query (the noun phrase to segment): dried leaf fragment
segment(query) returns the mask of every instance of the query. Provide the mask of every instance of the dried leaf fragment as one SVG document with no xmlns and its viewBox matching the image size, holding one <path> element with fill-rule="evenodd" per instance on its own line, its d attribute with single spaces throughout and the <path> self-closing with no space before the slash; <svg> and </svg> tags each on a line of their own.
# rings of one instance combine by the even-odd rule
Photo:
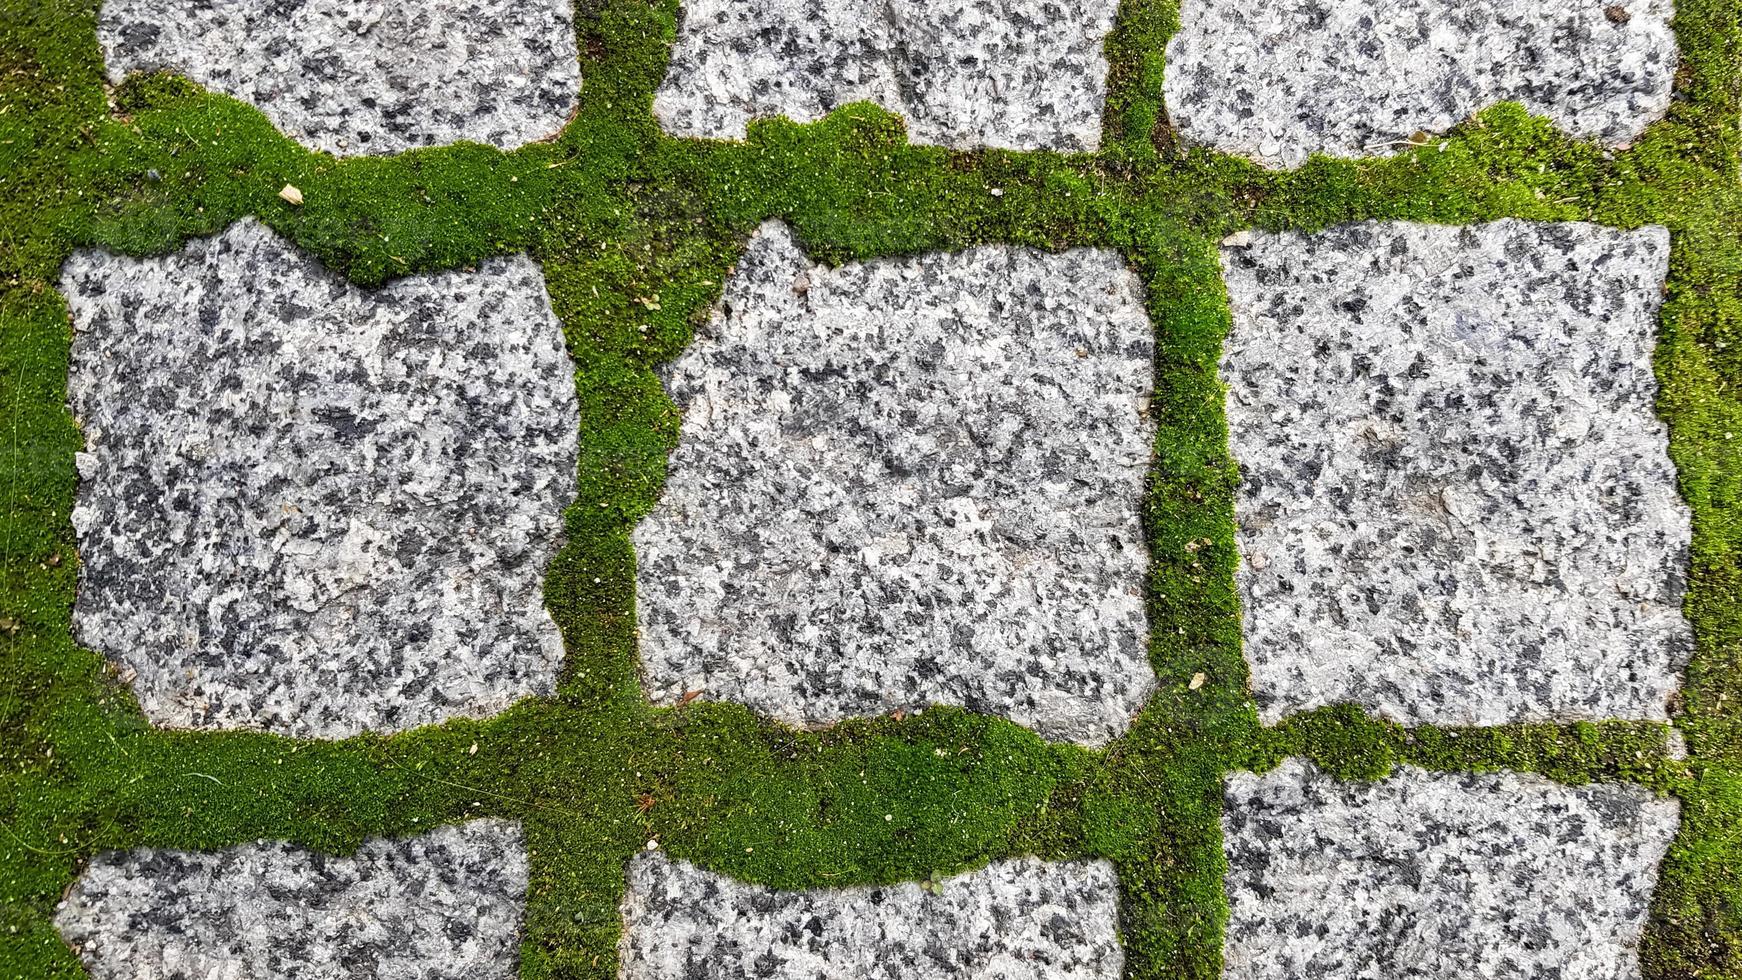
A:
<svg viewBox="0 0 1742 980">
<path fill-rule="evenodd" d="M 288 203 L 295 206 L 301 206 L 304 202 L 304 198 L 302 193 L 298 187 L 288 183 L 280 190 L 278 196 Z"/>
</svg>

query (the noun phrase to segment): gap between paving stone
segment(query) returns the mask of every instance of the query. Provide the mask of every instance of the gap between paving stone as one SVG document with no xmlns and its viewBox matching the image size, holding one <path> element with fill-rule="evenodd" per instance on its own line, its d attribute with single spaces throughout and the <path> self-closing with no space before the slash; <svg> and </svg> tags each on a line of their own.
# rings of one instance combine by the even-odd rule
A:
<svg viewBox="0 0 1742 980">
<path fill-rule="evenodd" d="M 1099 145 L 1108 67 L 1102 47 L 1119 10 L 1117 0 L 1008 0 L 995 4 L 942 0 L 692 0 L 681 8 L 679 34 L 666 77 L 655 96 L 654 111 L 666 131 L 677 136 L 743 140 L 750 120 L 782 115 L 807 123 L 848 102 L 869 101 L 906 118 L 911 141 L 967 149 L 982 147 L 1094 151 Z"/>
<path fill-rule="evenodd" d="M 255 105 L 284 133 L 335 155 L 385 154 L 467 140 L 507 150 L 557 134 L 576 110 L 581 82 L 571 0 L 422 0 L 412 3 L 300 0 L 283 4 L 254 0 L 104 0 L 97 30 L 113 85 L 131 72 L 172 70 L 210 89 Z"/>
<path fill-rule="evenodd" d="M 1080 249 L 1054 255 L 1003 245 L 827 268 L 808 261 L 784 225 L 769 222 L 753 239 L 709 324 L 664 374 L 685 419 L 663 498 L 636 530 L 638 611 L 645 676 L 655 701 L 677 704 L 689 690 L 741 703 L 790 723 L 815 724 L 943 703 L 1008 717 L 1049 737 L 1100 745 L 1123 732 L 1153 686 L 1142 594 L 1148 560 L 1139 511 L 1155 430 L 1144 408 L 1152 383 L 1152 335 L 1137 279 L 1114 252 Z"/>
<path fill-rule="evenodd" d="M 1223 823 L 1230 916 L 1225 935 L 1225 980 L 1367 980 L 1397 977 L 1456 980 L 1472 977 L 1576 977 L 1582 980 L 1636 980 L 1641 976 L 1637 948 L 1646 923 L 1658 865 L 1678 827 L 1679 803 L 1633 785 L 1566 786 L 1529 774 L 1448 774 L 1403 767 L 1379 783 L 1340 782 L 1301 759 L 1289 759 L 1265 776 L 1238 772 L 1226 778 Z"/>
<path fill-rule="evenodd" d="M 373 980 L 517 980 L 528 873 L 525 842 L 518 824 L 488 818 L 446 827 L 414 838 L 367 840 L 354 855 L 337 858 L 271 841 L 206 853 L 147 848 L 103 854 L 94 859 L 57 911 L 56 928 L 81 956 L 93 980 L 230 980 L 367 977 Z"/>
<path fill-rule="evenodd" d="M 1236 501 L 1245 644 L 1261 718 L 1269 724 L 1293 712 L 1349 700 L 1403 724 L 1477 725 L 1614 718 L 1667 720 L 1667 701 L 1693 648 L 1681 606 L 1687 583 L 1691 516 L 1678 495 L 1663 423 L 1655 416 L 1651 357 L 1670 244 L 1663 228 L 1620 231 L 1587 224 L 1533 224 L 1509 220 L 1466 228 L 1369 222 L 1311 235 L 1242 233 L 1222 249 L 1234 320 L 1222 363 L 1231 446 L 1243 474 Z"/>
<path fill-rule="evenodd" d="M 397 730 L 498 711 L 521 697 L 552 691 L 563 653 L 559 633 L 542 605 L 543 573 L 559 543 L 562 509 L 572 499 L 580 424 L 571 363 L 538 268 L 524 256 L 487 261 L 475 271 L 413 277 L 372 292 L 353 287 L 252 219 L 171 256 L 138 260 L 85 250 L 67 262 L 61 283 L 75 322 L 68 397 L 84 436 L 73 521 L 83 563 L 73 622 L 76 639 L 122 665 L 148 718 L 163 726 L 260 728 L 303 737 L 344 737 L 365 730 Z"/>
<path fill-rule="evenodd" d="M 986 868 L 930 885 L 917 883 L 837 890 L 783 891 L 746 885 L 649 851 L 632 860 L 622 910 L 625 926 L 620 946 L 620 980 L 689 980 L 696 977 L 753 977 L 788 980 L 828 977 L 881 980 L 944 976 L 990 980 L 1114 980 L 1122 976 L 1124 959 L 1118 936 L 1118 880 L 1108 862 L 1048 863 L 1032 858 L 995 862 Z"/>
<path fill-rule="evenodd" d="M 1396 154 L 1419 130 L 1437 134 L 1499 102 L 1516 101 L 1575 136 L 1624 147 L 1669 110 L 1677 61 L 1670 0 L 1396 0 L 1381 4 L 1351 0 L 1181 0 L 1181 27 L 1167 45 L 1164 91 L 1172 122 L 1186 139 L 1275 166 L 1296 167 L 1315 151 L 1342 158 Z"/>
</svg>

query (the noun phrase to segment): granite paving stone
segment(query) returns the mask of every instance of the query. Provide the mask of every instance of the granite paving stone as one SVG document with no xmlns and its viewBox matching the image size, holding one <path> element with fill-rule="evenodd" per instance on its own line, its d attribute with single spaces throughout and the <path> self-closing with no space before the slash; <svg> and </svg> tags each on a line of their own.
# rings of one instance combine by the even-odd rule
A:
<svg viewBox="0 0 1742 980">
<path fill-rule="evenodd" d="M 1668 256 L 1668 235 L 1661 227 L 1624 231 L 1583 224 L 1537 224 L 1509 221 L 1464 228 L 1403 224 L 1356 224 L 1316 234 L 1245 233 L 1225 245 L 1222 256 L 1235 319 L 1222 362 L 1232 449 L 1243 473 L 1236 500 L 1247 655 L 1261 717 L 1266 720 L 1348 700 L 1401 722 L 1469 725 L 1617 717 L 1662 720 L 1693 643 L 1680 607 L 1686 587 L 1691 518 L 1677 493 L 1664 426 L 1654 413 L 1653 341 Z"/>
<path fill-rule="evenodd" d="M 414 3 L 365 0 L 107 0 L 102 5 L 98 31 L 112 84 L 132 73 L 171 69 L 214 91 L 254 104 L 287 135 L 335 155 L 387 154 L 467 140 L 507 150 L 557 134 L 577 108 L 581 82 L 571 0 L 420 0 Z"/>
<path fill-rule="evenodd" d="M 662 500 L 634 532 L 644 675 L 654 700 L 673 704 L 690 692 L 743 703 L 791 724 L 818 724 L 941 703 L 1005 716 L 1051 737 L 1100 745 L 1123 731 L 1153 685 L 1142 596 L 1148 557 L 1138 514 L 1155 429 L 1146 412 L 1154 345 L 1138 281 L 1114 252 L 1079 249 L 1055 255 L 1001 245 L 825 268 L 808 260 L 785 225 L 770 222 L 753 239 L 711 320 L 665 376 L 684 421 Z"/>
<path fill-rule="evenodd" d="M 1118 939 L 1117 878 L 1108 862 L 1046 863 L 1033 858 L 1005 861 L 927 886 L 918 883 L 833 890 L 781 891 L 739 883 L 654 852 L 633 859 L 622 909 L 626 926 L 620 945 L 620 980 L 689 980 L 700 977 L 755 977 L 770 980 L 813 980 L 820 977 L 889 980 L 944 976 L 966 980 L 1115 980 L 1122 975 L 1123 953 Z"/>
<path fill-rule="evenodd" d="M 1679 803 L 1632 784 L 1562 785 L 1532 774 L 1432 773 L 1404 766 L 1380 782 L 1340 782 L 1301 759 L 1290 759 L 1268 774 L 1235 773 L 1226 778 L 1223 823 L 1230 916 L 1224 940 L 1225 980 L 1398 980 L 1463 980 L 1467 978 L 1633 980 L 1642 976 L 1637 949 L 1648 915 L 1657 867 L 1678 827 Z"/>
<path fill-rule="evenodd" d="M 170 727 L 257 728 L 298 736 L 337 737 L 493 713 L 522 697 L 552 690 L 563 648 L 541 598 L 544 569 L 560 541 L 562 511 L 574 495 L 579 418 L 571 364 L 538 267 L 523 256 L 490 260 L 476 269 L 404 279 L 375 292 L 350 285 L 250 219 L 166 257 L 137 259 L 84 250 L 67 262 L 61 283 L 75 327 L 68 397 L 84 438 L 73 523 L 83 564 L 72 620 L 76 639 L 118 663 L 151 721 Z"/>
<path fill-rule="evenodd" d="M 1625 147 L 1668 110 L 1677 61 L 1670 0 L 1397 0 L 1378 4 L 1357 0 L 1183 0 L 1180 29 L 1167 46 L 1164 92 L 1172 122 L 1185 138 L 1274 167 L 1294 167 L 1316 152 L 1342 158 L 1393 154 L 1418 133 L 1439 134 L 1495 103 L 1515 101 L 1575 136 Z"/>
<path fill-rule="evenodd" d="M 1119 9 L 1116 0 L 1009 0 L 999 3 L 935 0 L 693 0 L 684 4 L 678 39 L 667 74 L 656 95 L 654 110 L 667 132 L 679 136 L 743 140 L 750 120 L 781 115 L 805 123 L 849 102 L 869 101 L 906 118 L 911 141 L 967 149 L 983 147 L 1088 151 L 1098 148 L 1108 68 L 1102 46 Z"/>
<path fill-rule="evenodd" d="M 276 842 L 258 842 L 221 851 L 200 853 L 148 848 L 96 856 L 57 910 L 56 927 L 81 957 L 93 980 L 513 980 L 519 976 L 520 940 L 528 872 L 523 834 L 517 824 L 484 818 L 407 839 L 369 839 L 351 856 L 330 856 Z"/>
</svg>

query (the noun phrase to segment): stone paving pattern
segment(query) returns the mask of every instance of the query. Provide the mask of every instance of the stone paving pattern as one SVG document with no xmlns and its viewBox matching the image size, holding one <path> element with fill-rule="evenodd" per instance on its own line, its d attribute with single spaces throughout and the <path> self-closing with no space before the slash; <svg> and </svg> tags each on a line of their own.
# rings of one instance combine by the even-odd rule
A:
<svg viewBox="0 0 1742 980">
<path fill-rule="evenodd" d="M 498 711 L 520 697 L 552 690 L 563 647 L 542 602 L 543 572 L 559 541 L 562 509 L 573 499 L 579 422 L 571 362 L 537 267 L 524 257 L 492 259 L 477 270 L 411 278 L 371 293 L 347 284 L 251 219 L 171 256 L 140 260 L 82 251 L 67 263 L 62 282 L 75 325 L 69 400 L 85 436 L 73 522 L 84 564 L 73 620 L 77 640 L 122 664 L 149 719 L 164 726 L 261 728 L 300 736 L 341 737 L 367 729 L 394 730 Z"/>
<path fill-rule="evenodd" d="M 1636 950 L 1646 920 L 1658 864 L 1677 828 L 1679 804 L 1632 785 L 1566 786 L 1529 774 L 1442 774 L 1405 767 L 1380 782 L 1340 782 L 1302 760 L 1290 759 L 1268 774 L 1234 773 L 1226 780 L 1223 823 L 1230 916 L 1225 938 L 1225 980 L 1392 980 L 1396 978 L 1578 978 L 1582 980 L 1635 980 L 1641 975 Z"/>
<path fill-rule="evenodd" d="M 1234 320 L 1223 363 L 1232 450 L 1244 473 L 1236 504 L 1247 654 L 1261 716 L 1267 722 L 1321 705 L 1349 700 L 1404 723 L 1473 724 L 1605 718 L 1662 719 L 1693 641 L 1680 609 L 1686 583 L 1691 517 L 1677 494 L 1665 428 L 1655 414 L 1651 355 L 1669 248 L 1666 231 L 1504 222 L 1467 228 L 1399 224 L 1346 226 L 1315 235 L 1249 233 L 1223 249 Z"/>
<path fill-rule="evenodd" d="M 678 39 L 666 77 L 656 94 L 654 110 L 666 131 L 677 136 L 743 140 L 750 120 L 780 115 L 808 123 L 851 101 L 869 101 L 906 118 L 911 141 L 960 148 L 1095 150 L 1099 143 L 1108 69 L 1102 45 L 1116 18 L 1118 0 L 1001 0 L 997 3 L 962 0 L 695 0 L 684 5 Z"/>
<path fill-rule="evenodd" d="M 700 978 L 903 980 L 942 976 L 987 980 L 1118 980 L 1125 960 L 1118 940 L 1117 877 L 1107 862 L 1046 863 L 1033 858 L 1005 861 L 925 887 L 919 882 L 876 888 L 784 892 L 741 884 L 650 852 L 632 861 L 623 909 L 625 929 L 621 945 L 620 980 L 694 980 Z"/>
<path fill-rule="evenodd" d="M 667 372 L 668 389 L 685 414 L 663 499 L 633 535 L 639 560 L 639 614 L 645 670 L 655 699 L 670 704 L 694 689 L 794 723 L 815 724 L 944 702 L 1009 717 L 1051 738 L 1101 744 L 1123 731 L 1152 686 L 1141 592 L 1148 558 L 1138 514 L 1155 428 L 1141 412 L 1152 383 L 1152 335 L 1137 280 L 1114 252 L 1077 250 L 1055 255 L 1000 246 L 827 268 L 809 262 L 784 225 L 768 224 L 754 238 L 709 325 Z"/>
<path fill-rule="evenodd" d="M 685 419 L 662 501 L 635 532 L 643 676 L 656 703 L 727 699 L 796 725 L 955 703 L 1093 747 L 1121 735 L 1153 688 L 1142 594 L 1149 559 L 1138 515 L 1155 432 L 1147 410 L 1154 342 L 1138 280 L 1110 250 L 1046 254 L 1004 245 L 823 268 L 773 222 L 756 233 L 713 318 L 664 378 Z M 62 280 L 76 327 L 69 399 L 85 435 L 74 524 L 83 561 L 75 636 L 119 663 L 153 723 L 335 737 L 487 714 L 552 687 L 563 651 L 540 594 L 577 464 L 574 372 L 537 268 L 521 256 L 365 292 L 343 282 L 251 220 L 162 260 L 78 253 Z M 1692 640 L 1680 613 L 1690 533 L 1653 407 L 1650 352 L 1669 245 L 1665 231 L 1504 222 L 1465 229 L 1367 224 L 1310 235 L 1244 234 L 1223 249 L 1235 326 L 1225 356 L 1248 658 L 1263 721 L 1347 699 L 1407 723 L 1663 717 Z M 1293 758 L 1269 773 L 1228 775 L 1223 810 L 1228 980 L 1550 977 L 1632 980 L 1657 866 L 1677 826 L 1678 804 L 1631 785 L 1559 786 L 1535 775 L 1398 772 L 1383 781 L 1342 783 Z M 1667 110 L 1676 62 L 1669 1 L 1184 0 L 1163 76 L 1170 121 L 1184 139 L 1286 168 L 1313 154 L 1381 156 L 1513 99 L 1573 134 L 1622 147 Z M 61 905 L 56 925 L 97 980 L 504 980 L 517 976 L 529 859 L 518 825 L 483 819 L 333 857 L 266 840 L 209 854 L 152 849 L 98 855 Z M 687 2 L 654 114 L 673 135 L 742 140 L 754 118 L 814 119 L 865 99 L 905 117 L 912 142 L 962 148 L 1095 150 L 1100 140 L 1115 1 L 697 0 Z M 166 68 L 257 106 L 292 138 L 341 157 L 471 141 L 508 149 L 554 134 L 574 112 L 581 83 L 569 0 L 428 0 L 410 5 L 322 0 L 107 0 L 98 27 L 111 79 Z M 624 980 L 933 976 L 1110 980 L 1123 974 L 1118 879 L 1110 864 L 1011 859 L 938 883 L 785 892 L 747 885 L 648 850 L 629 862 L 619 957 Z"/>
<path fill-rule="evenodd" d="M 1387 0 L 1183 0 L 1180 30 L 1167 46 L 1164 92 L 1172 122 L 1186 139 L 1275 166 L 1296 167 L 1315 151 L 1342 158 L 1392 154 L 1419 131 L 1436 134 L 1501 101 L 1515 101 L 1573 135 L 1625 146 L 1668 110 L 1677 61 L 1670 0 Z"/>
<path fill-rule="evenodd" d="M 385 154 L 467 140 L 509 149 L 556 134 L 577 107 L 581 82 L 571 0 L 420 0 L 414 3 L 340 0 L 104 0 L 98 29 L 112 84 L 132 72 L 173 70 L 208 88 L 255 105 L 286 135 L 335 155 Z"/>
<path fill-rule="evenodd" d="M 478 820 L 398 841 L 368 840 L 351 856 L 333 857 L 270 841 L 207 853 L 146 849 L 100 855 L 59 908 L 56 924 L 96 980 L 513 980 L 519 976 L 520 932 L 529 867 L 519 826 L 498 820 Z"/>
</svg>

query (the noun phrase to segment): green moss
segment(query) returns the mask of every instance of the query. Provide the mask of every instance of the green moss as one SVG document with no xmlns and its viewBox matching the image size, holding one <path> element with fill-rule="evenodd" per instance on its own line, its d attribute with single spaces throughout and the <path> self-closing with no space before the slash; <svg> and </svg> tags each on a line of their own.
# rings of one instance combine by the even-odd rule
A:
<svg viewBox="0 0 1742 980">
<path fill-rule="evenodd" d="M 1107 47 L 1111 88 L 1099 154 L 959 152 L 908 146 L 902 121 L 870 105 L 848 105 L 816 124 L 756 123 L 743 144 L 671 140 L 657 130 L 650 107 L 675 31 L 675 0 L 581 0 L 582 110 L 558 139 L 509 153 L 468 145 L 341 162 L 286 141 L 256 110 L 169 76 L 135 78 L 110 93 L 102 82 L 92 0 L 0 0 L 0 778 L 0 979 L 83 976 L 50 924 L 54 904 L 91 853 L 145 844 L 206 849 L 269 836 L 332 851 L 481 814 L 522 820 L 533 852 L 523 974 L 530 979 L 613 976 L 623 862 L 650 842 L 711 869 L 787 888 L 937 878 L 1010 854 L 1108 858 L 1120 872 L 1130 976 L 1216 978 L 1226 915 L 1219 816 L 1222 775 L 1303 754 L 1343 779 L 1378 779 L 1395 767 L 1532 770 L 1563 781 L 1635 780 L 1683 801 L 1684 826 L 1664 865 L 1643 961 L 1654 980 L 1742 976 L 1742 520 L 1742 187 L 1737 180 L 1742 15 L 1730 0 L 1680 0 L 1676 21 L 1684 60 L 1672 114 L 1622 154 L 1567 139 L 1515 106 L 1498 106 L 1440 139 L 1387 161 L 1314 161 L 1285 174 L 1181 144 L 1160 101 L 1163 50 L 1179 19 L 1176 0 L 1125 0 Z M 702 324 L 749 232 L 770 217 L 789 221 L 815 256 L 833 262 L 1000 241 L 1050 248 L 1089 245 L 1120 249 L 1145 282 L 1157 337 L 1157 455 L 1144 513 L 1154 558 L 1147 596 L 1157 691 L 1126 736 L 1099 753 L 1045 743 L 1013 724 L 948 708 L 797 733 L 704 698 L 676 710 L 649 707 L 637 685 L 630 530 L 658 497 L 679 419 L 653 374 Z M 68 622 L 78 562 L 69 521 L 78 435 L 64 403 L 70 325 L 53 283 L 75 247 L 159 254 L 252 213 L 361 285 L 525 249 L 541 263 L 577 367 L 582 423 L 578 492 L 546 590 L 569 653 L 559 691 L 484 722 L 462 721 L 392 737 L 314 743 L 253 734 L 155 732 L 99 656 L 72 644 Z M 1665 759 L 1663 726 L 1636 724 L 1403 729 L 1344 705 L 1261 728 L 1248 692 L 1235 587 L 1232 460 L 1215 366 L 1230 319 L 1214 242 L 1240 228 L 1309 229 L 1366 218 L 1469 222 L 1505 217 L 1667 224 L 1675 243 L 1656 365 L 1682 491 L 1696 517 L 1688 611 L 1699 645 L 1676 719 L 1692 758 Z M 286 182 L 303 190 L 300 208 L 277 197 Z"/>
</svg>

